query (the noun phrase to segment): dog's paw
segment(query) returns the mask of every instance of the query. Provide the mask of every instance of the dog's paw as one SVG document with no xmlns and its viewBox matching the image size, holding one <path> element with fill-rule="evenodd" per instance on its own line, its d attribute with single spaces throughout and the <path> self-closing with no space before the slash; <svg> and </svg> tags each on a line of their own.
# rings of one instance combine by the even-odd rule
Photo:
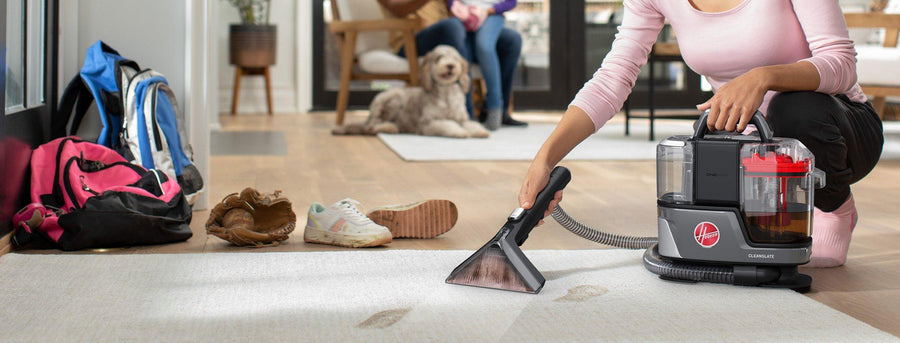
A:
<svg viewBox="0 0 900 343">
<path fill-rule="evenodd" d="M 461 126 L 469 133 L 469 137 L 476 138 L 487 138 L 490 136 L 490 132 L 482 125 L 480 123 L 473 121 L 466 121 L 461 123 Z"/>
<path fill-rule="evenodd" d="M 471 132 L 470 135 L 471 138 L 489 138 L 490 134 L 490 132 L 486 130 L 478 130 Z"/>
<path fill-rule="evenodd" d="M 399 128 L 396 124 L 388 122 L 384 122 L 386 123 L 382 123 L 375 125 L 372 129 L 372 134 L 382 133 L 389 134 L 396 134 L 400 132 Z"/>
<path fill-rule="evenodd" d="M 334 127 L 331 131 L 332 135 L 346 135 L 347 133 L 346 128 L 343 126 L 336 126 L 338 127 Z"/>
<path fill-rule="evenodd" d="M 464 131 L 459 130 L 461 131 L 456 131 L 448 132 L 444 134 L 445 137 L 456 138 L 467 138 L 469 137 L 469 133 Z"/>
</svg>

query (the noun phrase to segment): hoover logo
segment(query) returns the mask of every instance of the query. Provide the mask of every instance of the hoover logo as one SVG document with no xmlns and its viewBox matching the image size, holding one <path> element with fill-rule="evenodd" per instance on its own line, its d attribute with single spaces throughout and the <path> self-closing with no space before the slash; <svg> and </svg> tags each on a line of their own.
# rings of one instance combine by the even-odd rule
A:
<svg viewBox="0 0 900 343">
<path fill-rule="evenodd" d="M 705 248 L 709 248 L 715 246 L 719 239 L 719 230 L 713 223 L 709 222 L 701 222 L 695 227 L 694 232 L 694 236 L 697 243 L 701 246 Z"/>
</svg>

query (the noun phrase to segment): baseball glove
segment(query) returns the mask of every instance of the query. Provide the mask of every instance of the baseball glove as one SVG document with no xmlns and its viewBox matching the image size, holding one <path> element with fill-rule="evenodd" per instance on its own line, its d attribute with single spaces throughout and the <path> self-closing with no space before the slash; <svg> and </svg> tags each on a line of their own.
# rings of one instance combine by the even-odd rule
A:
<svg viewBox="0 0 900 343">
<path fill-rule="evenodd" d="M 255 189 L 248 187 L 239 194 L 234 193 L 227 196 L 213 208 L 206 224 L 206 232 L 239 246 L 251 245 L 257 247 L 278 245 L 279 242 L 288 239 L 289 235 L 294 229 L 296 222 L 296 215 L 292 210 L 291 203 L 288 199 L 279 197 L 280 191 L 276 191 L 271 194 L 261 194 Z"/>
</svg>

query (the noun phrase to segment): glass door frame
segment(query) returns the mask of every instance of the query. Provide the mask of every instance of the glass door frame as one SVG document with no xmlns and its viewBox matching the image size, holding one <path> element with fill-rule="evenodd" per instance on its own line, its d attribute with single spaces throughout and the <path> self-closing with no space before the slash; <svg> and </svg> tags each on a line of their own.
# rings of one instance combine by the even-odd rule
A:
<svg viewBox="0 0 900 343">
<path fill-rule="evenodd" d="M 6 40 L 7 30 L 6 25 L 7 9 L 7 0 L 0 0 L 0 18 L 5 19 L 0 27 L 0 43 L 3 47 L 2 66 L 0 70 L 0 137 L 16 137 L 32 145 L 37 145 L 46 141 L 50 136 L 50 123 L 51 115 L 56 109 L 58 92 L 57 88 L 58 58 L 58 0 L 44 0 L 45 4 L 44 51 L 44 104 L 29 108 L 7 115 L 6 110 Z"/>
<path fill-rule="evenodd" d="M 658 58 L 656 63 L 680 63 L 684 71 L 684 83 L 682 89 L 672 89 L 656 86 L 652 96 L 655 109 L 693 109 L 694 105 L 704 102 L 712 96 L 712 92 L 702 91 L 701 86 L 701 76 L 690 69 L 684 61 L 679 58 Z M 575 56 L 569 56 L 567 63 L 573 64 L 570 66 L 569 97 L 570 101 L 587 80 L 585 77 L 587 70 L 585 55 L 587 51 L 586 33 L 587 25 L 586 20 L 574 20 L 578 18 L 585 18 L 585 0 L 571 1 L 576 8 L 570 8 L 568 43 L 570 47 L 579 47 L 572 50 Z M 633 109 L 645 109 L 649 108 L 650 91 L 648 86 L 641 86 L 636 83 L 628 98 L 628 104 Z M 648 64 L 643 65 L 642 70 L 649 68 L 650 59 L 648 55 Z M 670 28 L 664 28 L 663 31 L 670 30 Z M 660 68 L 656 68 L 658 74 Z M 596 70 L 590 70 L 591 74 Z"/>
<path fill-rule="evenodd" d="M 0 26 L 0 143 L 5 144 L 0 151 L 0 156 L 7 154 L 30 154 L 32 149 L 50 139 L 51 115 L 57 109 L 58 42 L 58 8 L 59 0 L 45 0 L 44 29 L 44 104 L 29 108 L 6 115 L 6 87 L 7 11 L 7 0 L 0 0 L 0 16 L 3 20 Z M 10 189 L 3 189 L 2 197 L 13 197 L 17 199 L 16 203 L 8 204 L 4 202 L 4 206 L 11 205 L 16 208 L 4 208 L 0 209 L 5 217 L 8 211 L 17 209 L 25 204 L 27 200 L 27 183 L 13 185 Z M 0 165 L 0 179 L 6 180 L 6 176 L 18 174 L 25 171 L 17 170 L 8 170 L 4 160 Z M 0 218 L 0 238 L 12 231 L 9 218 Z"/>
</svg>

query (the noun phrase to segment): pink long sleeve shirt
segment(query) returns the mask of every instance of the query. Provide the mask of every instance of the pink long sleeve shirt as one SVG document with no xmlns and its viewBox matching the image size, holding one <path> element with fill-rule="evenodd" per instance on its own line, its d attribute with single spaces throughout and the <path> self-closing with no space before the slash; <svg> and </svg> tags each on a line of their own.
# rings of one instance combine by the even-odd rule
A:
<svg viewBox="0 0 900 343">
<path fill-rule="evenodd" d="M 867 100 L 856 80 L 856 53 L 847 31 L 842 12 L 836 0 L 745 0 L 735 7 L 724 12 L 711 13 L 699 11 L 687 0 L 625 0 L 623 20 L 610 51 L 591 80 L 587 81 L 570 104 L 586 111 L 597 130 L 619 111 L 635 83 L 641 67 L 646 64 L 649 52 L 666 20 L 670 23 L 677 39 L 683 59 L 692 70 L 706 77 L 715 91 L 724 84 L 756 67 L 808 61 L 816 67 L 820 77 L 820 83 L 816 91 L 828 94 L 846 94 L 852 101 L 863 102 Z M 759 110 L 764 113 L 775 92 L 768 91 Z"/>
</svg>

